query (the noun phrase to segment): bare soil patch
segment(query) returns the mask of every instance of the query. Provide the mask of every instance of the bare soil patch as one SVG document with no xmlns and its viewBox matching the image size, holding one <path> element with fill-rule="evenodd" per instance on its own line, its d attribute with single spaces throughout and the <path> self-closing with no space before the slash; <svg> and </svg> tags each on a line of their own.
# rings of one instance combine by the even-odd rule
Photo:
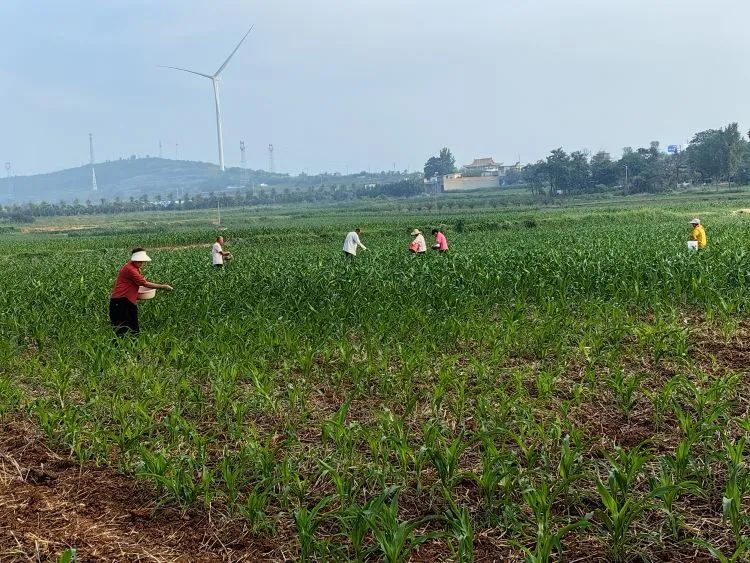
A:
<svg viewBox="0 0 750 563">
<path fill-rule="evenodd" d="M 66 548 L 75 547 L 79 561 L 284 561 L 294 555 L 281 546 L 288 543 L 288 538 L 279 538 L 275 541 L 252 537 L 242 524 L 198 511 L 183 512 L 168 508 L 157 509 L 154 493 L 139 483 L 108 468 L 100 468 L 87 464 L 81 467 L 43 446 L 40 437 L 19 421 L 0 424 L 0 561 L 55 560 Z"/>
</svg>

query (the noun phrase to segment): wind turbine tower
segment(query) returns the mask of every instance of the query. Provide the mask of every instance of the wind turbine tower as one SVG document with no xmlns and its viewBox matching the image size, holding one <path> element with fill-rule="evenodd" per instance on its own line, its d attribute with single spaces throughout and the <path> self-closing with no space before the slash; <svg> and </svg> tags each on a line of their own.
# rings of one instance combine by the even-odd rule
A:
<svg viewBox="0 0 750 563">
<path fill-rule="evenodd" d="M 268 146 L 269 160 L 268 168 L 268 172 L 273 173 L 275 172 L 274 153 L 274 148 L 273 144 L 269 144 Z"/>
<path fill-rule="evenodd" d="M 243 186 L 246 184 L 246 154 L 245 145 L 244 141 L 240 141 L 241 162 L 240 163 L 240 185 Z"/>
<path fill-rule="evenodd" d="M 89 133 L 90 157 L 90 164 L 92 172 L 92 191 L 94 192 L 98 191 L 98 189 L 95 172 L 94 165 L 94 154 L 93 137 L 92 133 Z"/>
<path fill-rule="evenodd" d="M 252 25 L 224 62 L 213 75 L 206 74 L 183 68 L 168 66 L 163 66 L 163 68 L 168 68 L 194 74 L 211 80 L 212 84 L 215 102 L 216 123 L 220 171 L 225 171 L 222 129 L 221 115 L 219 95 L 219 87 L 220 75 L 246 38 L 254 28 Z"/>
</svg>

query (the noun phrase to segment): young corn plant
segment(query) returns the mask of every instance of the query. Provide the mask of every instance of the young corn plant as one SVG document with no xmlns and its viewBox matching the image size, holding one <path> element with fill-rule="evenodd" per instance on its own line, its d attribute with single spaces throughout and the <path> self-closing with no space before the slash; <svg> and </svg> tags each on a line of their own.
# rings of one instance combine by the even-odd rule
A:
<svg viewBox="0 0 750 563">
<path fill-rule="evenodd" d="M 447 501 L 448 509 L 445 515 L 446 520 L 451 533 L 457 544 L 455 551 L 455 560 L 460 563 L 473 563 L 474 559 L 473 549 L 474 537 L 474 529 L 470 512 L 467 507 L 457 505 L 451 496 L 449 491 L 444 491 L 444 497 Z"/>
<path fill-rule="evenodd" d="M 554 551 L 562 558 L 562 539 L 575 529 L 588 526 L 593 513 L 589 514 L 578 520 L 554 530 L 552 512 L 552 506 L 557 495 L 556 490 L 550 487 L 546 479 L 542 477 L 537 485 L 529 479 L 522 494 L 524 500 L 533 513 L 536 526 L 536 545 L 531 549 L 521 545 L 527 563 L 546 563 L 551 560 Z"/>
<path fill-rule="evenodd" d="M 469 442 L 465 440 L 462 433 L 452 441 L 448 442 L 437 434 L 437 430 L 428 432 L 426 437 L 427 441 L 426 447 L 428 456 L 437 472 L 443 487 L 448 490 L 452 490 L 456 483 L 460 481 L 464 476 L 459 469 L 460 456 L 469 445 Z"/>
<path fill-rule="evenodd" d="M 244 499 L 238 506 L 239 513 L 245 520 L 250 528 L 251 532 L 255 534 L 268 533 L 272 533 L 274 530 L 273 522 L 267 516 L 266 511 L 269 501 L 271 492 L 269 486 L 264 483 L 258 483 L 250 492 L 246 494 Z"/>
<path fill-rule="evenodd" d="M 660 465 L 660 471 L 657 477 L 649 478 L 650 487 L 653 497 L 661 501 L 661 509 L 665 515 L 671 538 L 675 540 L 679 540 L 679 532 L 684 527 L 684 522 L 680 515 L 675 509 L 674 504 L 681 495 L 687 493 L 697 497 L 701 497 L 705 496 L 703 490 L 693 481 L 676 481 L 674 473 L 669 463 L 663 459 Z"/>
<path fill-rule="evenodd" d="M 725 437 L 725 449 L 727 460 L 728 477 L 722 501 L 723 516 L 731 525 L 735 540 L 739 543 L 743 536 L 743 528 L 748 520 L 742 509 L 742 501 L 748 490 L 748 474 L 743 465 L 743 458 L 747 439 L 743 437 L 734 442 Z"/>
<path fill-rule="evenodd" d="M 297 531 L 300 548 L 300 555 L 301 561 L 307 562 L 313 559 L 318 550 L 319 543 L 316 538 L 316 533 L 317 529 L 323 520 L 324 516 L 321 512 L 330 502 L 334 500 L 335 496 L 326 496 L 321 499 L 313 508 L 309 509 L 302 505 L 293 512 L 293 517 Z"/>
<path fill-rule="evenodd" d="M 378 495 L 369 500 L 362 506 L 355 503 L 348 504 L 343 509 L 336 512 L 336 518 L 344 534 L 348 539 L 353 550 L 352 559 L 359 562 L 363 560 L 374 549 L 367 549 L 365 543 L 366 536 L 370 529 L 370 522 L 369 517 L 373 514 L 379 514 L 382 510 L 382 506 L 397 493 L 398 487 L 393 486 L 388 488 Z"/>
<path fill-rule="evenodd" d="M 721 563 L 735 563 L 746 562 L 750 553 L 750 538 L 744 537 L 737 541 L 734 551 L 728 556 L 723 553 L 721 549 L 700 538 L 695 538 L 690 541 L 696 545 L 705 549 L 714 558 Z"/>
<path fill-rule="evenodd" d="M 606 484 L 597 475 L 596 486 L 603 508 L 594 512 L 594 517 L 610 538 L 610 555 L 615 562 L 625 561 L 635 538 L 630 535 L 630 528 L 634 521 L 642 515 L 652 505 L 652 498 L 660 491 L 653 491 L 648 495 L 639 495 L 634 491 L 634 487 L 644 465 L 649 458 L 641 452 L 638 447 L 628 452 L 618 449 L 615 456 L 607 456 L 610 464 Z"/>
<path fill-rule="evenodd" d="M 618 405 L 629 421 L 631 413 L 636 403 L 636 393 L 639 389 L 644 376 L 637 374 L 626 375 L 623 369 L 615 368 L 608 379 L 608 383 L 613 392 Z"/>
<path fill-rule="evenodd" d="M 431 521 L 442 519 L 437 516 L 429 516 L 403 521 L 398 518 L 399 506 L 398 495 L 394 495 L 391 501 L 373 507 L 367 514 L 367 518 L 379 550 L 384 560 L 388 563 L 401 563 L 407 560 L 409 554 L 420 545 L 426 542 L 445 537 L 445 531 L 435 531 L 423 533 L 418 533 L 419 529 L 427 525 Z"/>
</svg>

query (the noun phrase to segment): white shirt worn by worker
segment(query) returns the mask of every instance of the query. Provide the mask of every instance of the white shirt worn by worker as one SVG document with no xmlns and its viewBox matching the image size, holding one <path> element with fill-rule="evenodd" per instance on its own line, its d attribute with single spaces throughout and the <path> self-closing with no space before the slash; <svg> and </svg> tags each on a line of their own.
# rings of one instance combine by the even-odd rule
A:
<svg viewBox="0 0 750 563">
<path fill-rule="evenodd" d="M 423 235 L 421 234 L 420 234 L 416 236 L 414 240 L 417 244 L 417 248 L 416 252 L 418 253 L 422 253 L 427 251 L 427 247 L 425 239 Z"/>
<path fill-rule="evenodd" d="M 212 250 L 212 265 L 223 265 L 223 256 L 222 254 L 223 250 L 221 245 L 218 241 L 213 244 Z"/>
<path fill-rule="evenodd" d="M 366 251 L 366 247 L 361 243 L 358 234 L 354 231 L 348 233 L 345 239 L 343 247 L 343 251 L 349 254 L 356 256 L 358 246 L 361 248 Z"/>
</svg>

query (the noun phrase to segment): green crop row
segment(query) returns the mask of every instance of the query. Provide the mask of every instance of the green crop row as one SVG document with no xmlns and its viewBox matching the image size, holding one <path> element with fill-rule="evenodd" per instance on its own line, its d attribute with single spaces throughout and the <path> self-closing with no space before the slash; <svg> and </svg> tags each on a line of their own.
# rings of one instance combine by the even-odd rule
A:
<svg viewBox="0 0 750 563">
<path fill-rule="evenodd" d="M 350 265 L 339 254 L 346 227 L 341 219 L 308 219 L 227 230 L 234 260 L 219 272 L 210 268 L 208 244 L 217 232 L 207 229 L 148 231 L 140 238 L 121 232 L 75 236 L 0 235 L 0 249 L 9 249 L 0 265 L 0 418 L 23 416 L 34 420 L 49 443 L 79 461 L 110 465 L 152 487 L 159 504 L 216 512 L 245 521 L 251 533 L 284 541 L 300 560 L 406 560 L 412 557 L 464 561 L 485 557 L 539 561 L 580 556 L 618 561 L 645 560 L 695 553 L 738 561 L 750 555 L 750 474 L 746 463 L 750 402 L 743 344 L 750 282 L 750 234 L 742 218 L 716 211 L 707 252 L 687 252 L 685 214 L 672 208 L 636 208 L 611 212 L 549 211 L 368 220 L 363 239 L 369 249 Z M 144 239 L 153 259 L 145 275 L 176 288 L 140 305 L 142 336 L 116 342 L 106 320 L 106 302 L 117 269 Z M 452 248 L 447 255 L 410 256 L 406 251 L 409 226 L 429 227 L 444 224 Z"/>
</svg>

